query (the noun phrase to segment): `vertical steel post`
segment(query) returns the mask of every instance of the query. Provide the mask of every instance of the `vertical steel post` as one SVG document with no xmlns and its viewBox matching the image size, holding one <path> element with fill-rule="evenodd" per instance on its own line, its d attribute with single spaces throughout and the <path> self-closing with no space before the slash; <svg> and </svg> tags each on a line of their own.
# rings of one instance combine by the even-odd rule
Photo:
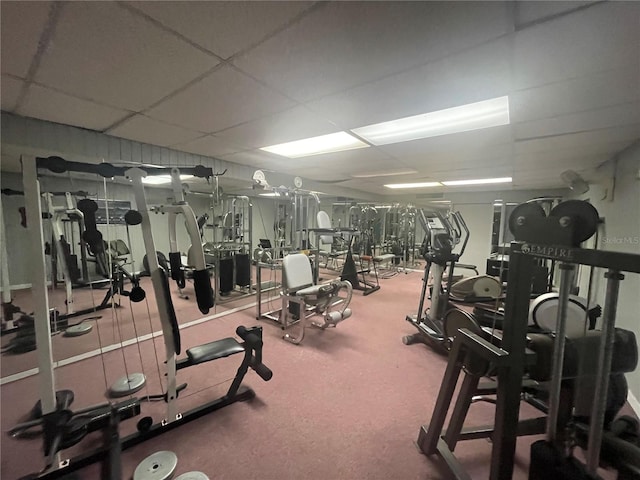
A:
<svg viewBox="0 0 640 480">
<path fill-rule="evenodd" d="M 596 381 L 595 398 L 591 413 L 587 458 L 587 466 L 588 472 L 595 475 L 599 464 L 601 446 L 603 433 L 606 404 L 615 338 L 615 323 L 620 282 L 625 277 L 619 271 L 609 270 L 605 275 L 607 282 L 598 365 Z"/>
<path fill-rule="evenodd" d="M 557 422 L 560 404 L 560 394 L 563 375 L 563 371 L 564 353 L 566 341 L 566 319 L 568 300 L 573 281 L 573 274 L 575 270 L 575 265 L 562 263 L 559 266 L 561 276 L 560 280 L 559 301 L 553 352 L 552 367 L 549 400 L 549 411 L 547 419 L 547 440 L 552 443 L 557 443 Z"/>
<path fill-rule="evenodd" d="M 39 394 L 41 401 L 43 413 L 49 413 L 55 410 L 56 406 L 54 373 L 52 352 L 46 272 L 45 266 L 44 241 L 42 227 L 42 217 L 40 187 L 37 176 L 36 162 L 34 157 L 21 156 L 27 223 L 27 233 L 26 240 L 30 248 L 33 304 L 37 351 L 39 378 Z"/>
<path fill-rule="evenodd" d="M 509 363 L 498 368 L 498 380 L 494 430 L 502 435 L 492 437 L 493 443 L 490 474 L 490 480 L 508 480 L 512 478 L 517 437 L 522 383 L 525 367 L 525 357 L 528 313 L 529 307 L 534 258 L 528 255 L 518 252 L 512 252 L 510 257 L 504 325 L 502 348 L 509 352 Z"/>
</svg>

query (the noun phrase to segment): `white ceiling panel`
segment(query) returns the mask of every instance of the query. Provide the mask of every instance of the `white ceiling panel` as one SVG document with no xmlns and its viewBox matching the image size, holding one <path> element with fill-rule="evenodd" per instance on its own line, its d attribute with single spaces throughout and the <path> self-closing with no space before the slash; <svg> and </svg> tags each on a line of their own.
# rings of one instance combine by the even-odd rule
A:
<svg viewBox="0 0 640 480">
<path fill-rule="evenodd" d="M 112 2 L 72 2 L 65 4 L 53 38 L 36 76 L 38 82 L 100 103 L 138 111 L 149 106 L 214 66 L 218 61 L 175 36 L 153 25 L 148 21 L 131 13 Z"/>
<path fill-rule="evenodd" d="M 1 108 L 4 111 L 11 112 L 15 109 L 17 101 L 23 86 L 24 82 L 18 79 L 4 75 L 1 76 L 0 81 L 1 94 L 0 92 Z"/>
<path fill-rule="evenodd" d="M 519 123 L 514 126 L 515 138 L 519 140 L 539 137 L 559 135 L 584 131 L 594 130 L 640 123 L 640 102 L 633 102 L 611 107 L 596 109 L 585 112 L 567 114 L 545 119 Z"/>
<path fill-rule="evenodd" d="M 289 163 L 290 169 L 299 172 L 303 171 L 307 167 L 322 167 L 339 171 L 357 171 L 361 172 L 370 169 L 379 170 L 393 162 L 394 167 L 404 167 L 405 165 L 398 161 L 393 161 L 389 156 L 375 148 L 363 148 L 351 150 L 310 156 L 301 158 L 291 159 L 286 159 Z"/>
<path fill-rule="evenodd" d="M 223 58 L 227 58 L 259 42 L 311 6 L 313 2 L 298 1 L 294 2 L 218 1 L 212 2 L 194 1 L 170 2 L 129 2 L 132 7 L 140 10 L 194 42 Z"/>
<path fill-rule="evenodd" d="M 595 2 L 589 1 L 576 1 L 578 0 L 564 1 L 557 0 L 551 1 L 537 1 L 518 1 L 514 2 L 515 6 L 515 11 L 516 23 L 519 25 L 537 21 L 544 18 L 564 13 Z"/>
<path fill-rule="evenodd" d="M 301 139 L 316 136 L 337 132 L 340 129 L 330 122 L 313 113 L 307 108 L 303 106 L 298 106 L 291 109 L 257 120 L 246 123 L 220 132 L 218 136 L 231 139 L 240 143 L 258 148 Z"/>
<path fill-rule="evenodd" d="M 621 127 L 561 135 L 549 138 L 543 138 L 527 140 L 522 140 L 515 142 L 514 151 L 517 154 L 524 154 L 534 152 L 558 151 L 564 149 L 578 149 L 582 148 L 589 149 L 597 148 L 602 145 L 607 146 L 611 144 L 629 144 L 640 137 L 640 123 Z"/>
<path fill-rule="evenodd" d="M 416 66 L 499 36 L 507 32 L 507 10 L 504 4 L 497 2 L 332 2 L 305 17 L 301 21 L 233 61 L 241 68 L 298 100 L 305 101 L 332 93 Z"/>
<path fill-rule="evenodd" d="M 203 135 L 201 133 L 192 131 L 176 126 L 167 124 L 147 117 L 143 115 L 136 115 L 107 132 L 110 135 L 138 141 L 139 142 L 162 146 L 168 146 L 185 143 Z"/>
<path fill-rule="evenodd" d="M 279 111 L 293 106 L 294 102 L 264 86 L 247 76 L 228 66 L 223 66 L 208 76 L 150 110 L 148 113 L 151 117 L 168 122 L 175 123 L 204 132 L 211 133 Z"/>
<path fill-rule="evenodd" d="M 511 121 L 515 123 L 556 116 L 573 112 L 585 111 L 640 100 L 640 59 L 637 64 L 629 67 L 602 72 L 589 76 L 575 78 L 525 90 L 517 91 L 510 96 L 510 113 Z"/>
<path fill-rule="evenodd" d="M 187 152 L 208 156 L 218 156 L 237 152 L 248 149 L 246 148 L 234 143 L 225 138 L 210 135 L 206 135 L 188 142 L 174 145 L 175 149 Z"/>
<path fill-rule="evenodd" d="M 276 165 L 280 162 L 284 162 L 285 159 L 276 158 L 276 156 L 260 151 L 244 151 L 240 152 L 221 155 L 221 158 L 230 162 L 260 168 L 265 168 L 269 165 Z"/>
<path fill-rule="evenodd" d="M 38 43 L 42 32 L 47 22 L 49 12 L 52 2 L 4 1 L 0 2 L 1 16 L 0 38 L 1 52 L 0 60 L 2 73 L 9 73 L 21 77 L 25 77 L 38 47 Z"/>
<path fill-rule="evenodd" d="M 101 131 L 130 114 L 130 112 L 101 105 L 33 84 L 31 84 L 25 97 L 16 111 L 19 115 L 70 125 Z"/>
<path fill-rule="evenodd" d="M 514 66 L 516 89 L 523 89 L 589 74 L 638 64 L 638 50 L 640 46 L 640 31 L 638 19 L 640 15 L 640 2 L 613 2 L 609 4 L 600 4 L 576 13 L 520 31 L 515 37 Z"/>
<path fill-rule="evenodd" d="M 510 67 L 508 61 L 510 49 L 508 41 L 503 39 L 433 62 L 423 66 L 308 103 L 308 107 L 346 128 L 356 128 L 371 124 L 424 113 L 506 95 L 510 92 Z"/>
<path fill-rule="evenodd" d="M 505 126 L 493 127 L 479 130 L 439 136 L 407 142 L 397 143 L 378 147 L 396 158 L 401 158 L 405 156 L 423 155 L 440 152 L 452 152 L 471 151 L 480 152 L 484 150 L 495 151 L 495 146 L 505 145 L 509 145 L 511 138 L 511 126 L 507 125 Z"/>
</svg>

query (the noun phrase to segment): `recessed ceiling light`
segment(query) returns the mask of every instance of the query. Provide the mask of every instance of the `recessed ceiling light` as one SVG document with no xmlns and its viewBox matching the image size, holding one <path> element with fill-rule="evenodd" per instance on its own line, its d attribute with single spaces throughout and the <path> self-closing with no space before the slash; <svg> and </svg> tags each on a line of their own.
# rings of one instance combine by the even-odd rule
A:
<svg viewBox="0 0 640 480">
<path fill-rule="evenodd" d="M 396 189 L 409 189 L 414 188 L 433 187 L 442 186 L 441 182 L 420 182 L 418 183 L 409 183 L 389 184 L 383 185 L 387 188 Z"/>
<path fill-rule="evenodd" d="M 447 181 L 443 181 L 442 184 L 446 186 L 454 186 L 477 185 L 487 184 L 506 183 L 512 183 L 512 177 L 502 177 L 500 178 L 495 178 L 475 179 L 465 180 Z"/>
<path fill-rule="evenodd" d="M 171 175 L 153 175 L 142 178 L 142 183 L 149 185 L 158 185 L 171 183 Z M 185 180 L 193 178 L 193 175 L 180 175 L 180 180 Z"/>
<path fill-rule="evenodd" d="M 351 130 L 360 137 L 375 145 L 383 145 L 479 129 L 509 124 L 509 101 L 508 96 L 496 98 L 423 114 L 407 117 L 354 129 Z"/>
<path fill-rule="evenodd" d="M 351 177 L 356 178 L 369 178 L 385 176 L 394 176 L 398 175 L 415 174 L 419 171 L 412 169 L 407 169 L 387 170 L 366 172 L 366 173 L 351 174 Z"/>
<path fill-rule="evenodd" d="M 321 154 L 369 147 L 370 146 L 346 132 L 338 132 L 336 133 L 314 137 L 281 144 L 260 148 L 260 150 L 291 158 L 296 158 Z"/>
</svg>

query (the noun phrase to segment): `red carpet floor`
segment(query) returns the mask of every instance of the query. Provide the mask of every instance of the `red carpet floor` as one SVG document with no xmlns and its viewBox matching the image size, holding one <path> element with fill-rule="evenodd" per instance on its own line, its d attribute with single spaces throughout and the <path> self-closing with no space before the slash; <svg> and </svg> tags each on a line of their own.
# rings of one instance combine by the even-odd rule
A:
<svg viewBox="0 0 640 480">
<path fill-rule="evenodd" d="M 256 321 L 254 308 L 184 329 L 181 337 L 185 348 L 234 334 L 236 326 L 261 324 L 264 328 L 264 363 L 275 372 L 271 382 L 264 382 L 252 371 L 247 376 L 246 383 L 256 391 L 257 397 L 251 402 L 235 404 L 144 443 L 123 453 L 124 478 L 130 478 L 138 462 L 156 450 L 171 450 L 179 456 L 177 474 L 193 470 L 200 470 L 213 479 L 448 479 L 440 460 L 421 455 L 414 443 L 421 425 L 429 421 L 445 366 L 445 359 L 423 345 L 404 346 L 401 338 L 415 331 L 403 318 L 417 308 L 421 273 L 409 273 L 381 281 L 382 289 L 366 298 L 356 291 L 352 302 L 353 316 L 333 329 L 322 331 L 310 328 L 302 345 L 296 346 L 281 340 L 281 328 L 267 321 Z M 76 393 L 75 408 L 102 402 L 108 385 L 126 371 L 144 371 L 148 378 L 148 389 L 140 393 L 158 393 L 160 380 L 152 340 L 56 369 L 57 389 L 70 388 Z M 219 396 L 229 384 L 241 359 L 237 356 L 179 371 L 179 381 L 190 385 L 180 399 L 181 409 L 185 410 Z M 5 436 L 1 440 L 1 475 L 3 479 L 13 479 L 33 471 L 41 464 L 40 442 L 36 441 L 18 441 Z M 21 419 L 37 399 L 38 384 L 35 376 L 1 386 L 2 429 L 4 433 Z M 460 443 L 456 452 L 474 479 L 487 478 L 491 445 L 486 439 Z M 518 443 L 515 478 L 526 478 L 530 443 L 535 438 L 522 438 Z M 482 424 L 493 422 L 493 406 L 475 403 L 471 408 L 469 423 Z M 143 415 L 152 415 L 155 421 L 162 419 L 163 403 L 143 404 Z M 195 308 L 180 309 L 181 323 L 198 318 Z M 122 435 L 135 431 L 135 420 L 121 423 Z M 64 454 L 81 451 L 92 445 L 90 438 Z M 99 478 L 98 468 L 88 468 L 82 478 Z M 161 361 L 164 350 L 161 337 L 154 342 Z M 531 415 L 531 409 L 523 407 L 523 415 Z"/>
</svg>

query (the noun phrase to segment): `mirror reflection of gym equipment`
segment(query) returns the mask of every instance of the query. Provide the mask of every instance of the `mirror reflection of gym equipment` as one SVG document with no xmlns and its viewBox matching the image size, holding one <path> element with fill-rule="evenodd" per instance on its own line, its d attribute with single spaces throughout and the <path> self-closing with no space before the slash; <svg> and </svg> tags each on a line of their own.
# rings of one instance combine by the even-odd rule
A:
<svg viewBox="0 0 640 480">
<path fill-rule="evenodd" d="M 1 2 L 0 229 L 0 477 L 4 479 L 131 480 L 283 479 L 640 480 L 640 371 L 638 364 L 640 269 L 639 2 L 488 2 Z"/>
</svg>

